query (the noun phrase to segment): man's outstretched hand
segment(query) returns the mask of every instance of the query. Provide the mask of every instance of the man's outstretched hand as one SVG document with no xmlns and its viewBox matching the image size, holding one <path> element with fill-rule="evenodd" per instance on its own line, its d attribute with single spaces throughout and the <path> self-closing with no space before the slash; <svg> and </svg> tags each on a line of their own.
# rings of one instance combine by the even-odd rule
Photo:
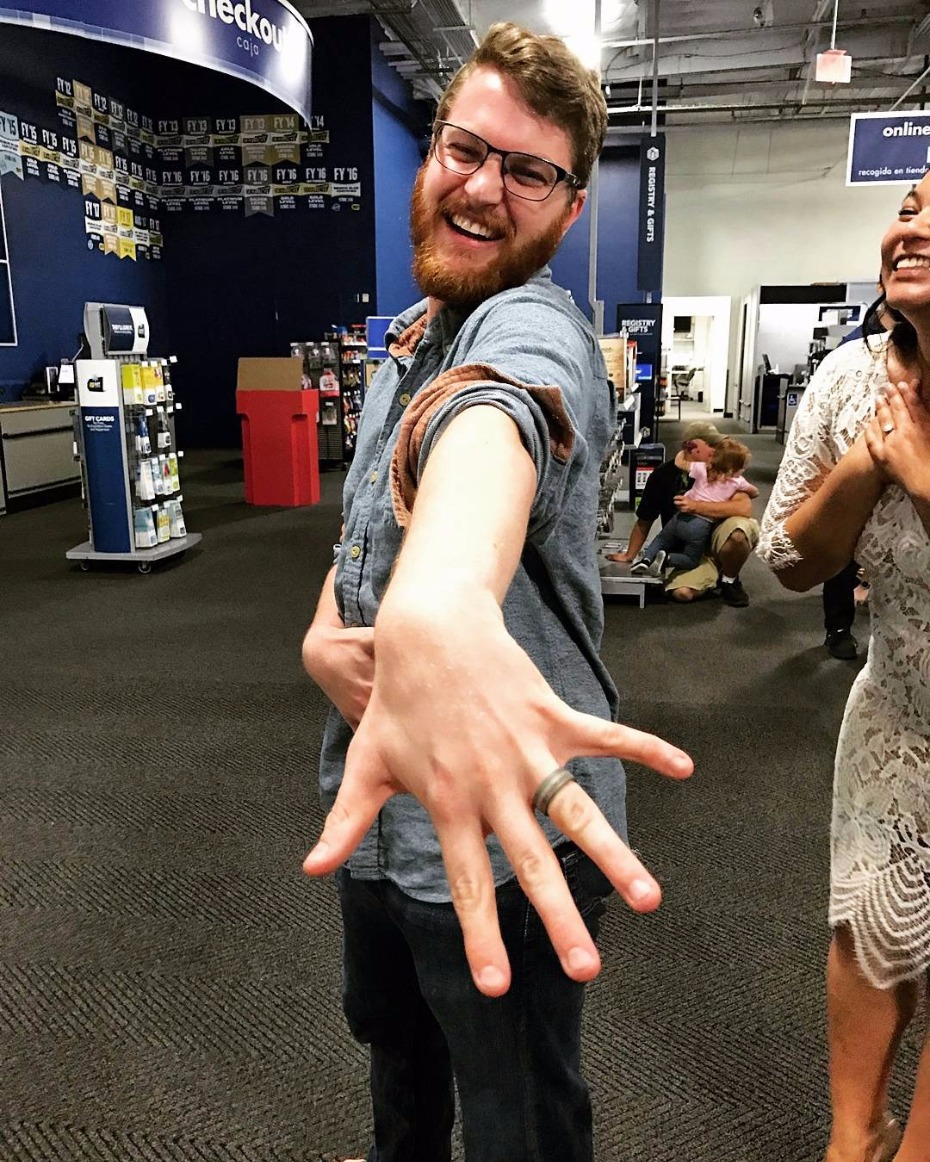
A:
<svg viewBox="0 0 930 1162">
<path fill-rule="evenodd" d="M 532 806 L 533 793 L 545 777 L 575 756 L 612 756 L 636 761 L 674 779 L 690 776 L 694 766 L 687 754 L 654 736 L 572 710 L 556 696 L 528 656 L 506 632 L 500 608 L 489 595 L 477 609 L 472 593 L 466 615 L 451 609 L 447 596 L 432 596 L 379 619 L 376 631 L 377 663 L 370 701 L 349 749 L 343 782 L 318 842 L 303 864 L 308 875 L 327 874 L 348 859 L 391 794 L 412 793 L 428 811 L 440 842 L 454 906 L 462 926 L 467 956 L 477 988 L 489 997 L 504 994 L 510 985 L 510 968 L 498 925 L 494 886 L 485 840 L 490 831 L 497 835 L 521 885 L 543 921 L 566 974 L 581 982 L 597 975 L 600 959 Z M 588 794 L 574 781 L 557 794 L 548 811 L 553 822 L 597 863 L 631 908 L 645 913 L 659 906 L 660 886 L 614 831 Z"/>
</svg>

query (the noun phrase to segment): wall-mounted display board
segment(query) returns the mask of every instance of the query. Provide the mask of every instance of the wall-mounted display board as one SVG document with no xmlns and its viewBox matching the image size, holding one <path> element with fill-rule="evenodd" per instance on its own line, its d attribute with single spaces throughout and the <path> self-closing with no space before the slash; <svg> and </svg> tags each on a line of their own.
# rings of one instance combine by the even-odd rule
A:
<svg viewBox="0 0 930 1162">
<path fill-rule="evenodd" d="M 129 107 L 117 94 L 97 92 L 80 80 L 58 76 L 54 98 L 49 94 L 49 116 L 41 123 L 18 117 L 15 111 L 0 110 L 0 172 L 51 183 L 75 192 L 77 206 L 82 200 L 83 226 L 89 249 L 127 259 L 161 259 L 163 250 L 162 215 L 166 213 L 230 213 L 271 216 L 303 210 L 360 210 L 362 191 L 358 165 L 327 165 L 330 134 L 321 115 L 314 116 L 309 126 L 296 113 L 242 114 L 233 109 L 219 116 L 152 117 Z"/>
</svg>

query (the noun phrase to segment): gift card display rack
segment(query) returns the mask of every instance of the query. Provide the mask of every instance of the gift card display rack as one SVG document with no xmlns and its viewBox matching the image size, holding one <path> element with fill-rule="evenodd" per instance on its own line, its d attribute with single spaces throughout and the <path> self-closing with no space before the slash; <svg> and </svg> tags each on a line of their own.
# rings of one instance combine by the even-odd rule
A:
<svg viewBox="0 0 930 1162">
<path fill-rule="evenodd" d="M 154 564 L 183 553 L 202 539 L 200 534 L 186 531 L 179 467 L 184 454 L 177 447 L 175 416 L 182 406 L 174 397 L 171 374 L 173 360 L 147 357 L 149 330 L 144 308 L 87 302 L 84 313 L 84 332 L 90 357 L 75 360 L 77 410 L 74 414 L 76 454 L 81 464 L 83 492 L 88 517 L 89 539 L 68 551 L 65 556 L 87 571 L 93 562 L 123 562 L 135 565 L 140 573 L 149 573 Z"/>
</svg>

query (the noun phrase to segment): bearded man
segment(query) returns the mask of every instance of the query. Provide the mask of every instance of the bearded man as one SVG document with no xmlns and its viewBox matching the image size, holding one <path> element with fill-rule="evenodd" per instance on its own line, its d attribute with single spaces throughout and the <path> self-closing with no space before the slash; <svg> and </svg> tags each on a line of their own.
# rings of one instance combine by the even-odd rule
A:
<svg viewBox="0 0 930 1162">
<path fill-rule="evenodd" d="M 598 653 L 604 620 L 594 542 L 599 465 L 615 423 L 615 404 L 596 337 L 565 291 L 554 286 L 546 264 L 580 213 L 607 124 L 599 81 L 559 41 L 504 24 L 494 26 L 440 101 L 428 158 L 418 174 L 411 213 L 415 276 L 426 298 L 399 316 L 388 329 L 389 354 L 366 398 L 344 494 L 344 535 L 303 648 L 305 667 L 334 703 L 323 739 L 320 787 L 329 812 L 322 836 L 303 866 L 309 874 L 337 873 L 344 928 L 343 1003 L 353 1036 L 370 1046 L 374 1131 L 368 1162 L 449 1162 L 457 1085 L 468 1162 L 592 1162 L 592 1108 L 579 1064 L 583 987 L 600 969 L 595 939 L 605 898 L 614 887 L 639 912 L 659 905 L 659 886 L 626 845 L 622 755 L 676 778 L 690 774 L 690 758 L 657 738 L 616 725 L 617 693 Z"/>
</svg>

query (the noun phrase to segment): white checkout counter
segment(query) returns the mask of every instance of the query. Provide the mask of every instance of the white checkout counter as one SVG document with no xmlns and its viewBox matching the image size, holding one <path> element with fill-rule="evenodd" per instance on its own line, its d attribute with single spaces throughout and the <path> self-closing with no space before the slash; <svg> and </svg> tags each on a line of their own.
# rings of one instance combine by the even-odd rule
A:
<svg viewBox="0 0 930 1162">
<path fill-rule="evenodd" d="M 42 493 L 80 484 L 80 464 L 74 459 L 72 413 L 76 406 L 75 402 L 52 402 L 36 400 L 22 400 L 0 405 L 0 516 L 20 499 L 40 497 Z"/>
</svg>

